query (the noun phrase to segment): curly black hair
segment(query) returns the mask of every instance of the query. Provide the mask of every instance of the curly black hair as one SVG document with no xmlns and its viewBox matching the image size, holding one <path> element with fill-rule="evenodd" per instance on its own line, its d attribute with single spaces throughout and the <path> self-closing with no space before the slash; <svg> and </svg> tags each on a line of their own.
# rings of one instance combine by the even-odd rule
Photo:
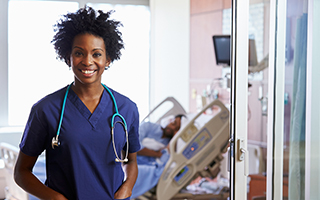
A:
<svg viewBox="0 0 320 200">
<path fill-rule="evenodd" d="M 54 46 L 57 55 L 57 59 L 62 60 L 70 67 L 70 57 L 72 49 L 73 41 L 76 35 L 88 33 L 100 37 L 104 40 L 106 51 L 107 57 L 112 61 L 120 59 L 121 54 L 121 50 L 124 46 L 122 38 L 122 34 L 117 28 L 123 25 L 119 21 L 111 20 L 110 16 L 114 11 L 112 10 L 105 13 L 99 9 L 97 12 L 92 8 L 88 6 L 83 7 L 85 8 L 80 8 L 77 12 L 73 13 L 69 13 L 65 15 L 57 23 L 54 30 L 56 33 L 53 38 L 52 42 Z"/>
</svg>

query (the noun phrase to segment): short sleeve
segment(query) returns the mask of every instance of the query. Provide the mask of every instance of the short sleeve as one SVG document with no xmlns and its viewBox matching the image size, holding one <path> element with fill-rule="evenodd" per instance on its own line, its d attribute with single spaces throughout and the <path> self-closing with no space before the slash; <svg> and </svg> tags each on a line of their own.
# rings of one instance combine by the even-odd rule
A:
<svg viewBox="0 0 320 200">
<path fill-rule="evenodd" d="M 140 150 L 139 133 L 139 115 L 136 107 L 135 106 L 135 111 L 133 116 L 132 123 L 128 132 L 129 148 L 129 153 L 133 153 L 138 151 Z"/>
<path fill-rule="evenodd" d="M 45 147 L 45 142 L 48 134 L 47 133 L 44 123 L 44 118 L 39 115 L 39 111 L 36 106 L 33 106 L 30 113 L 21 141 L 20 145 L 19 146 L 21 151 L 27 155 L 32 156 L 37 156 L 41 154 L 44 151 Z"/>
</svg>

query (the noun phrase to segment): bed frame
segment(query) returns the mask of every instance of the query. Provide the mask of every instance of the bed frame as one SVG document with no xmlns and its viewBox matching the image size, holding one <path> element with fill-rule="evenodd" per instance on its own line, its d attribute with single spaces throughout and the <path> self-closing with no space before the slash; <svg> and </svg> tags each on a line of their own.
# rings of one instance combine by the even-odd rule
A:
<svg viewBox="0 0 320 200">
<path fill-rule="evenodd" d="M 160 200 L 199 199 L 203 200 L 208 199 L 226 199 L 229 195 L 228 188 L 222 188 L 218 194 L 201 194 L 179 193 L 183 187 L 186 187 L 194 178 L 199 176 L 215 178 L 220 170 L 220 163 L 223 159 L 223 155 L 227 150 L 229 143 L 229 110 L 217 99 L 216 99 L 204 108 L 182 129 L 174 136 L 170 142 L 170 157 L 160 178 L 156 187 L 155 192 L 149 192 L 135 199 L 140 200 L 148 199 L 152 200 L 156 199 Z M 218 107 L 219 111 L 203 126 L 198 129 L 195 125 L 196 120 L 204 113 Z M 178 151 L 176 150 L 177 142 L 182 139 L 186 143 L 184 147 Z M 173 111 L 170 111 L 171 114 L 179 114 Z M 149 115 L 153 114 L 151 111 Z"/>
<path fill-rule="evenodd" d="M 4 170 L 6 183 L 5 192 L 6 200 L 28 200 L 29 198 L 28 194 L 17 185 L 14 180 L 13 175 L 14 167 L 18 156 L 19 150 L 18 148 L 14 146 L 7 143 L 0 143 L 0 155 L 3 160 L 4 160 L 5 166 Z"/>
</svg>

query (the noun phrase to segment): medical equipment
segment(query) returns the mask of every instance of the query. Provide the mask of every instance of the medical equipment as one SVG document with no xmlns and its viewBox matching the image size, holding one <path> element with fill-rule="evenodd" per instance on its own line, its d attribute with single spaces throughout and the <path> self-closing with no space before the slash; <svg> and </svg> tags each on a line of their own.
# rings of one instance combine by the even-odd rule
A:
<svg viewBox="0 0 320 200">
<path fill-rule="evenodd" d="M 112 98 L 115 109 L 115 113 L 112 116 L 111 124 L 112 124 L 111 130 L 112 142 L 113 147 L 116 158 L 115 159 L 116 162 L 128 162 L 128 161 L 129 143 L 128 138 L 127 125 L 125 120 L 123 116 L 119 113 L 117 105 L 115 98 L 110 90 L 106 85 L 102 84 L 103 87 L 107 90 L 111 97 Z M 117 123 L 120 123 L 124 129 L 126 135 L 126 139 L 127 145 L 125 157 L 123 160 L 119 158 L 115 147 L 114 136 L 114 128 Z M 59 139 L 60 131 L 64 114 L 65 107 L 66 101 L 71 85 L 73 85 L 73 81 L 68 87 L 65 94 L 62 107 L 59 123 L 59 124 L 56 136 L 52 138 L 52 148 L 54 149 L 55 147 L 60 145 Z M 120 121 L 114 121 L 117 116 L 122 120 Z"/>
<path fill-rule="evenodd" d="M 212 194 L 195 194 L 184 192 L 180 193 L 195 177 L 200 175 L 203 176 L 216 177 L 220 169 L 220 164 L 223 160 L 223 156 L 227 150 L 229 138 L 229 110 L 224 106 L 220 100 L 216 99 L 210 103 L 197 114 L 186 114 L 189 120 L 188 124 L 183 126 L 170 141 L 170 158 L 161 170 L 158 165 L 155 169 L 151 167 L 147 169 L 147 174 L 140 170 L 138 176 L 144 175 L 143 181 L 144 185 L 149 185 L 146 183 L 149 179 L 153 182 L 152 178 L 157 178 L 156 193 L 154 188 L 146 188 L 146 191 L 150 190 L 154 192 L 147 192 L 140 196 L 133 196 L 133 198 L 142 199 L 156 199 L 160 200 L 177 199 L 210 199 L 217 198 L 226 199 L 228 196 L 227 188 L 221 187 L 220 193 Z M 153 120 L 159 122 L 170 113 L 172 115 L 179 114 L 184 111 L 176 100 L 172 97 L 167 100 L 174 102 L 175 107 L 168 111 L 161 117 Z M 152 118 L 153 111 L 149 113 L 148 118 Z M 158 176 L 159 171 L 163 172 Z M 158 104 L 157 108 L 162 106 Z M 212 113 L 210 115 L 204 113 Z M 139 191 L 143 192 L 141 188 Z M 143 166 L 143 169 L 147 168 Z"/>
<path fill-rule="evenodd" d="M 219 170 L 220 164 L 223 158 L 222 154 L 226 152 L 227 150 L 229 135 L 229 110 L 217 99 L 208 105 L 192 119 L 190 121 L 170 142 L 170 149 L 174 149 L 180 138 L 186 143 L 180 150 L 174 151 L 170 151 L 170 158 L 159 180 L 157 187 L 157 199 L 165 200 L 171 198 L 190 182 L 195 175 L 200 174 L 205 176 L 208 175 L 214 177 L 216 176 Z M 201 115 L 207 110 L 216 107 L 220 108 L 212 111 L 217 113 L 208 119 L 206 121 L 203 125 L 196 126 L 198 121 L 201 117 L 205 117 L 205 115 Z"/>
<path fill-rule="evenodd" d="M 28 194 L 18 186 L 15 182 L 13 178 L 13 172 L 17 157 L 18 157 L 19 149 L 16 147 L 7 143 L 1 143 L 0 146 L 0 155 L 2 159 L 3 159 L 5 164 L 4 169 L 4 176 L 6 183 L 5 190 L 4 188 L 5 194 L 5 199 L 17 199 L 22 200 L 29 199 Z"/>
<path fill-rule="evenodd" d="M 2 188 L 5 194 L 5 198 L 3 199 L 10 200 L 37 200 L 39 199 L 34 196 L 30 194 L 29 194 L 16 184 L 13 177 L 13 173 L 16 162 L 19 152 L 19 148 L 11 144 L 3 142 L 1 142 L 0 145 L 0 156 L 3 161 L 4 161 L 4 165 L 3 172 L 4 172 L 3 177 L 0 177 L 5 179 L 5 188 Z M 46 177 L 46 173 L 45 158 L 44 154 L 43 154 L 38 157 L 38 158 L 33 168 L 33 174 L 43 183 L 45 183 Z"/>
</svg>

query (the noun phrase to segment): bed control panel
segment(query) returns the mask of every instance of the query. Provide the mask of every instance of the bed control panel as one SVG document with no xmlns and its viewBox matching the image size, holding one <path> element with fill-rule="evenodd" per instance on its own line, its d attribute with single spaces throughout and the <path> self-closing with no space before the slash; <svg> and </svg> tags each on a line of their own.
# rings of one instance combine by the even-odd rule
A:
<svg viewBox="0 0 320 200">
<path fill-rule="evenodd" d="M 188 129 L 181 134 L 181 137 L 184 142 L 188 142 L 193 135 L 198 132 L 198 130 L 194 124 L 193 124 L 189 126 Z"/>
<path fill-rule="evenodd" d="M 188 166 L 184 166 L 177 174 L 174 178 L 174 181 L 179 185 L 183 184 L 191 174 L 191 170 L 192 172 L 191 168 L 190 170 Z"/>
<path fill-rule="evenodd" d="M 212 137 L 209 133 L 207 129 L 206 128 L 199 132 L 198 134 L 189 144 L 182 153 L 187 159 L 189 159 L 191 158 L 199 152 L 205 145 L 209 143 L 209 142 L 212 138 Z"/>
</svg>

